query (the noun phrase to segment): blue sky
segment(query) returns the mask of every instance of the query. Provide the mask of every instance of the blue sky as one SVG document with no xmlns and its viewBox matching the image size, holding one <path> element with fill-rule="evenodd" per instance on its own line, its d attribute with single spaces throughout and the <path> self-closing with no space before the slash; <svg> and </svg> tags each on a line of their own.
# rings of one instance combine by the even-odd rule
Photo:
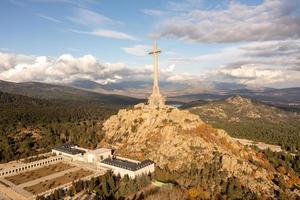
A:
<svg viewBox="0 0 300 200">
<path fill-rule="evenodd" d="M 75 59 L 90 54 L 102 63 L 120 63 L 129 68 L 142 68 L 151 64 L 151 57 L 144 54 L 149 50 L 154 36 L 158 38 L 159 45 L 163 51 L 160 59 L 161 69 L 171 69 L 175 77 L 186 76 L 187 80 L 206 78 L 213 74 L 218 79 L 252 85 L 260 82 L 262 77 L 248 77 L 245 73 L 251 73 L 255 75 L 261 73 L 268 73 L 274 65 L 272 61 L 276 62 L 276 70 L 282 71 L 276 58 L 272 59 L 261 57 L 249 56 L 248 48 L 254 45 L 259 47 L 269 45 L 276 49 L 284 45 L 299 44 L 299 28 L 295 27 L 299 18 L 299 2 L 295 0 L 286 1 L 282 0 L 247 0 L 243 1 L 215 0 L 189 0 L 175 1 L 157 0 L 153 1 L 147 0 L 51 0 L 3 0 L 0 4 L 0 51 L 8 54 L 32 56 L 46 56 L 50 58 L 58 58 L 62 55 L 71 54 Z M 13 81 L 29 81 L 15 78 L 9 78 L 8 74 L 16 73 L 6 71 L 2 78 Z M 278 83 L 273 80 L 264 80 L 275 86 L 284 86 L 283 81 Z M 296 61 L 289 67 L 297 67 L 299 59 L 293 55 L 289 55 Z M 244 63 L 230 71 L 237 63 Z M 298 80 L 294 80 L 290 85 L 297 85 Z M 287 24 L 282 21 L 286 18 L 290 19 Z M 287 31 L 281 31 L 282 24 Z M 223 76 L 217 76 L 219 72 Z"/>
<path fill-rule="evenodd" d="M 161 18 L 145 14 L 143 10 L 149 9 L 150 10 L 171 9 L 171 2 L 160 0 L 153 1 L 145 0 L 134 0 L 122 1 L 116 0 L 82 1 L 78 1 L 83 3 L 69 3 L 77 1 L 52 0 L 5 0 L 1 1 L 0 14 L 0 23 L 3 28 L 0 34 L 0 43 L 2 48 L 7 48 L 13 51 L 26 54 L 57 56 L 66 53 L 70 53 L 76 56 L 91 54 L 100 59 L 110 62 L 130 62 L 136 58 L 125 53 L 121 48 L 134 45 L 143 44 L 151 45 L 152 39 L 148 37 Z M 161 38 L 158 44 L 168 51 L 175 51 L 184 55 L 195 56 L 205 53 L 210 53 L 218 50 L 220 47 L 227 46 L 223 44 L 187 43 L 174 39 L 170 40 Z M 80 34 L 72 32 L 72 30 L 90 31 L 97 28 L 113 30 L 123 32 L 137 38 L 134 41 L 109 38 Z M 108 18 L 116 22 L 101 22 L 97 23 L 83 24 L 70 20 L 71 17 L 76 18 L 80 9 L 85 9 Z M 221 4 L 216 1 L 206 1 L 203 3 L 199 3 L 199 7 L 206 9 L 212 9 Z M 254 4 L 260 1 L 243 1 L 248 4 Z M 180 4 L 181 1 L 173 2 Z M 220 5 L 226 5 L 224 2 Z"/>
</svg>

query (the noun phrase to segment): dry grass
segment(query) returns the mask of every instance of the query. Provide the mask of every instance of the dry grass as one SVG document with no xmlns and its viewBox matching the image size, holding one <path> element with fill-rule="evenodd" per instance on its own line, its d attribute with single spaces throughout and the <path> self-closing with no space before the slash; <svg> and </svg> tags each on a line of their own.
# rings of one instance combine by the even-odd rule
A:
<svg viewBox="0 0 300 200">
<path fill-rule="evenodd" d="M 59 172 L 72 168 L 73 168 L 73 166 L 63 163 L 59 163 L 51 165 L 45 167 L 30 171 L 26 172 L 16 175 L 4 178 L 17 185 L 31 181 L 39 178 L 43 177 Z"/>
<path fill-rule="evenodd" d="M 37 194 L 39 194 L 48 190 L 73 181 L 87 176 L 92 174 L 93 172 L 81 169 L 76 171 L 68 173 L 62 176 L 39 183 L 35 185 L 33 185 L 29 187 L 25 187 L 24 189 L 36 195 Z"/>
</svg>

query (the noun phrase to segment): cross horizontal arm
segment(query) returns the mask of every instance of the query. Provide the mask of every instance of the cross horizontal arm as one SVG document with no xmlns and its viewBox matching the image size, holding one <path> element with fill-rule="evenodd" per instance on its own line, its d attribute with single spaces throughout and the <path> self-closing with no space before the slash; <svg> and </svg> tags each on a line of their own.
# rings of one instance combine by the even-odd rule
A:
<svg viewBox="0 0 300 200">
<path fill-rule="evenodd" d="M 161 53 L 161 50 L 156 51 L 150 52 L 148 53 L 151 54 Z"/>
</svg>

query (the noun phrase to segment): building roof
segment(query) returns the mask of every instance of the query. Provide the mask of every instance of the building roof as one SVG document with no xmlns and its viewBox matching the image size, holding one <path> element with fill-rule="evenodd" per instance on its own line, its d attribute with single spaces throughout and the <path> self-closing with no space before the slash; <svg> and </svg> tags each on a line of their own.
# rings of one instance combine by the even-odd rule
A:
<svg viewBox="0 0 300 200">
<path fill-rule="evenodd" d="M 54 150 L 60 151 L 64 153 L 74 155 L 78 154 L 82 154 L 86 152 L 85 151 L 80 149 L 78 149 L 74 147 L 69 144 L 64 144 L 60 146 L 54 148 Z"/>
<path fill-rule="evenodd" d="M 128 160 L 112 157 L 114 158 L 108 158 L 101 161 L 102 163 L 117 167 L 132 171 L 136 171 L 150 165 L 154 163 L 153 161 L 149 160 L 148 159 L 137 163 L 138 162 L 133 162 Z"/>
</svg>

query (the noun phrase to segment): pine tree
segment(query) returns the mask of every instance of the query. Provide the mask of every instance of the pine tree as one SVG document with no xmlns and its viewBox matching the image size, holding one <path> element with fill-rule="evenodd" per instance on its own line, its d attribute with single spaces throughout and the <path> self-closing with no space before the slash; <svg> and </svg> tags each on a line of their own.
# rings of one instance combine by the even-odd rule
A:
<svg viewBox="0 0 300 200">
<path fill-rule="evenodd" d="M 109 189 L 106 177 L 104 174 L 101 178 L 101 182 L 103 193 L 104 191 L 105 196 L 109 196 Z"/>
</svg>

